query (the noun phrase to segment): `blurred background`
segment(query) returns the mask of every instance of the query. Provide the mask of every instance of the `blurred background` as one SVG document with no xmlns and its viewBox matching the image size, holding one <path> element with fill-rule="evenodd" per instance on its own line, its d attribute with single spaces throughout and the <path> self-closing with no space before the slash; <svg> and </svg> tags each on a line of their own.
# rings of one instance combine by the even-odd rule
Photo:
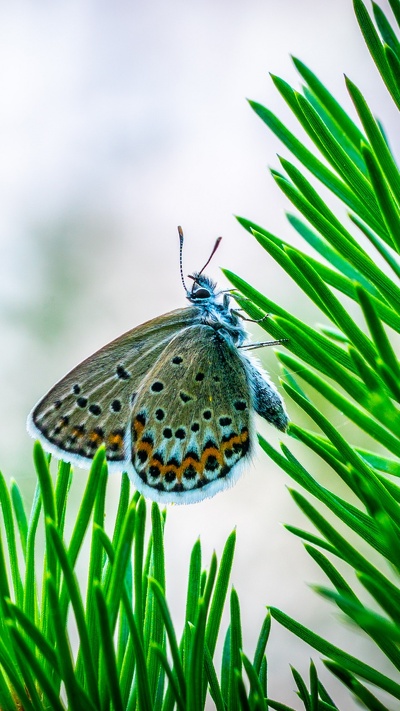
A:
<svg viewBox="0 0 400 711">
<path fill-rule="evenodd" d="M 0 326 L 1 330 L 0 429 L 0 465 L 7 479 L 16 477 L 29 508 L 36 481 L 31 456 L 32 442 L 25 430 L 26 414 L 51 385 L 86 356 L 134 325 L 185 304 L 179 273 L 177 225 L 182 224 L 186 238 L 184 260 L 186 273 L 201 268 L 219 234 L 223 242 L 208 272 L 224 284 L 219 265 L 237 272 L 278 303 L 313 324 L 322 318 L 234 218 L 234 213 L 251 219 L 283 238 L 301 244 L 285 219 L 284 210 L 290 208 L 268 173 L 268 166 L 278 167 L 277 151 L 288 154 L 248 106 L 246 97 L 265 103 L 304 140 L 304 136 L 273 86 L 268 71 L 299 86 L 290 53 L 307 63 L 354 117 L 344 84 L 344 72 L 359 86 L 393 138 L 395 114 L 359 32 L 350 0 L 269 0 L 184 2 L 180 0 L 139 2 L 79 0 L 33 3 L 18 1 L 0 4 Z M 267 603 L 279 607 L 327 638 L 372 662 L 366 642 L 335 622 L 331 608 L 306 587 L 309 582 L 325 582 L 297 540 L 282 527 L 282 522 L 309 527 L 292 502 L 286 487 L 292 483 L 260 452 L 234 489 L 191 507 L 169 507 L 166 528 L 168 593 L 174 618 L 179 626 L 183 618 L 187 564 L 193 543 L 200 534 L 206 563 L 215 547 L 219 557 L 227 535 L 237 527 L 237 549 L 232 580 L 241 600 L 245 652 L 252 655 Z M 295 706 L 289 662 L 305 674 L 313 651 L 273 624 L 269 653 L 271 697 Z M 280 372 L 274 354 L 267 349 L 261 358 L 277 384 Z M 121 477 L 114 475 L 110 482 L 110 523 L 115 509 Z M 349 698 L 322 669 L 322 677 L 338 703 Z M 315 475 L 330 475 L 286 438 Z M 88 473 L 76 471 L 72 494 L 77 504 Z M 261 432 L 278 445 L 277 434 L 260 423 Z M 335 412 L 335 424 L 348 434 L 348 423 Z M 289 414 L 299 422 L 300 413 L 288 402 Z"/>
</svg>

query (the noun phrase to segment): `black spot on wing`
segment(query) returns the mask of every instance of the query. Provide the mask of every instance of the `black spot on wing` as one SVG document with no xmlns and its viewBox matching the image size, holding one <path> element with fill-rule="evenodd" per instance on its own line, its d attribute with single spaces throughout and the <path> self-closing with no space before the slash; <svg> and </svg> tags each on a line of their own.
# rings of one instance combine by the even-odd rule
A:
<svg viewBox="0 0 400 711">
<path fill-rule="evenodd" d="M 120 364 L 119 364 L 116 369 L 116 374 L 119 379 L 124 380 L 128 380 L 131 376 L 131 374 Z"/>
<path fill-rule="evenodd" d="M 114 399 L 111 404 L 110 409 L 111 407 L 111 411 L 116 413 L 120 411 L 121 409 L 121 401 L 118 399 Z"/>
</svg>

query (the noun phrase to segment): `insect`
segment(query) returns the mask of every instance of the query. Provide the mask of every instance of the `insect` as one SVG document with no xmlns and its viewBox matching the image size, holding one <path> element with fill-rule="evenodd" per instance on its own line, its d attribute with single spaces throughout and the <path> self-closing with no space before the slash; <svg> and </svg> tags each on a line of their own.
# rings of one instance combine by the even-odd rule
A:
<svg viewBox="0 0 400 711">
<path fill-rule="evenodd" d="M 104 444 L 110 470 L 126 471 L 137 489 L 145 496 L 161 503 L 193 503 L 212 496 L 235 483 L 241 474 L 242 466 L 248 460 L 255 442 L 254 411 L 281 431 L 286 431 L 288 419 L 282 399 L 266 374 L 245 349 L 278 344 L 282 341 L 245 345 L 247 336 L 241 315 L 231 306 L 231 294 L 226 291 L 218 291 L 216 284 L 203 273 L 220 243 L 219 237 L 208 260 L 200 272 L 190 275 L 191 289 L 186 288 L 182 267 L 183 233 L 179 226 L 181 278 L 190 306 L 170 312 L 134 328 L 90 356 L 58 382 L 33 409 L 28 418 L 28 432 L 42 442 L 45 449 L 60 459 L 88 469 L 97 449 Z"/>
</svg>

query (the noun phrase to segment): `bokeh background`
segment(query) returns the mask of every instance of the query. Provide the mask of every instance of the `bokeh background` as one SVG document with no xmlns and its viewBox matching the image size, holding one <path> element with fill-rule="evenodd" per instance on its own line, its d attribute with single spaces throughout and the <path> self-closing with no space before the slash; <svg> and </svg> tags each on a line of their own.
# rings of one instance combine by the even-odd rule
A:
<svg viewBox="0 0 400 711">
<path fill-rule="evenodd" d="M 31 458 L 32 442 L 25 431 L 25 418 L 31 407 L 58 378 L 99 347 L 144 320 L 185 304 L 179 276 L 177 225 L 182 224 L 186 238 L 184 259 L 186 273 L 202 266 L 219 234 L 225 238 L 208 272 L 224 284 L 218 266 L 231 268 L 292 312 L 313 324 L 322 318 L 232 216 L 242 215 L 299 244 L 283 213 L 289 206 L 268 174 L 268 166 L 278 166 L 276 151 L 288 154 L 249 108 L 246 96 L 266 104 L 303 137 L 272 83 L 268 71 L 298 84 L 290 53 L 306 62 L 354 115 L 343 81 L 344 71 L 360 87 L 393 137 L 395 114 L 359 32 L 350 0 L 229 0 L 193 2 L 70 0 L 31 2 L 0 3 L 0 329 L 0 465 L 6 477 L 16 477 L 29 507 L 36 481 Z M 296 539 L 281 526 L 283 521 L 308 527 L 289 497 L 287 477 L 259 452 L 235 489 L 191 507 L 169 507 L 166 527 L 168 593 L 173 615 L 179 627 L 183 617 L 187 565 L 191 547 L 200 534 L 205 562 L 214 548 L 220 556 L 227 535 L 237 527 L 237 549 L 232 579 L 241 600 L 245 651 L 252 655 L 267 603 L 276 605 L 329 639 L 373 661 L 367 643 L 339 625 L 331 608 L 307 588 L 307 582 L 325 582 Z M 274 624 L 270 644 L 270 696 L 295 706 L 289 662 L 305 674 L 312 651 Z M 347 696 L 322 669 L 322 677 L 338 702 L 352 708 Z M 261 355 L 276 384 L 280 373 L 272 350 Z M 77 504 L 88 473 L 76 471 L 72 494 Z M 110 523 L 119 492 L 119 475 L 110 480 Z M 346 434 L 349 423 L 335 412 L 335 423 Z M 317 460 L 312 462 L 314 475 L 328 476 Z M 277 445 L 276 433 L 260 424 L 263 433 Z M 289 401 L 288 408 L 292 418 L 302 417 Z M 307 455 L 289 442 L 307 464 Z"/>
</svg>

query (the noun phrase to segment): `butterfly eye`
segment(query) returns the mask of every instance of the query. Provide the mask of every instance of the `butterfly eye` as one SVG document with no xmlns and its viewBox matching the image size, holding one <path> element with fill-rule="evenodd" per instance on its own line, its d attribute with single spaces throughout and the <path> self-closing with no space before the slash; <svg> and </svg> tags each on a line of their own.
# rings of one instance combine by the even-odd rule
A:
<svg viewBox="0 0 400 711">
<path fill-rule="evenodd" d="M 192 296 L 197 299 L 202 299 L 209 298 L 211 294 L 210 295 L 210 291 L 205 288 L 201 287 L 197 289 L 192 291 Z"/>
</svg>

